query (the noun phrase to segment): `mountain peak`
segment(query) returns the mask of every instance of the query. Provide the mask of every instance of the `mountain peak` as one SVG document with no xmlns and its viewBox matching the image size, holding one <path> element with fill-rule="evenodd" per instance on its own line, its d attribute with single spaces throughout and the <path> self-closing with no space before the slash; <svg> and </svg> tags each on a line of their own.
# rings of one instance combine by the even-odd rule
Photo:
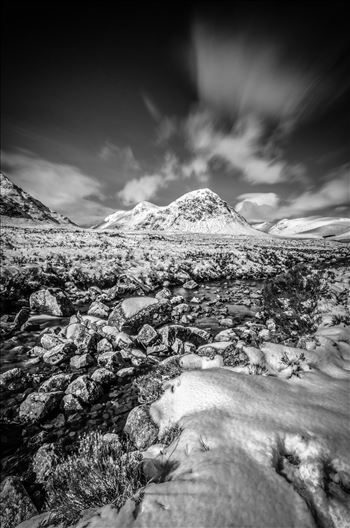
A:
<svg viewBox="0 0 350 528">
<path fill-rule="evenodd" d="M 75 225 L 66 217 L 50 209 L 38 200 L 33 197 L 11 181 L 5 174 L 0 173 L 0 215 L 6 217 L 12 221 L 17 219 L 38 222 L 44 222 L 46 223 Z"/>
<path fill-rule="evenodd" d="M 123 230 L 163 231 L 172 232 L 191 232 L 196 233 L 246 235 L 264 236 L 261 232 L 257 231 L 250 226 L 244 218 L 240 215 L 217 194 L 207 187 L 188 192 L 171 203 L 167 206 L 157 206 L 148 202 L 141 202 L 130 211 L 126 211 L 122 216 L 116 214 L 112 221 L 113 214 L 107 220 L 97 228 L 102 229 L 113 228 Z"/>
</svg>

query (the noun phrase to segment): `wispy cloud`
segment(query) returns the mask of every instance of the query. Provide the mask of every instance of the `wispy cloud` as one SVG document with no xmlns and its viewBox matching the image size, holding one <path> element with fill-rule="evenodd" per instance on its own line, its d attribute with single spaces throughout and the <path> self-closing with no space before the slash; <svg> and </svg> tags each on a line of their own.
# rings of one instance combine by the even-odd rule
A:
<svg viewBox="0 0 350 528">
<path fill-rule="evenodd" d="M 185 127 L 186 134 L 189 147 L 197 159 L 199 159 L 203 170 L 205 164 L 218 157 L 227 163 L 229 167 L 239 171 L 244 179 L 253 184 L 265 183 L 274 184 L 284 181 L 293 174 L 293 166 L 289 164 L 279 156 L 270 156 L 266 147 L 265 130 L 263 122 L 259 119 L 250 115 L 236 122 L 229 132 L 220 128 L 214 115 L 210 112 L 197 110 L 188 117 Z M 293 175 L 299 179 L 302 175 L 300 164 Z"/>
<path fill-rule="evenodd" d="M 219 32 L 207 24 L 197 22 L 193 28 L 192 36 L 194 75 L 200 97 L 202 101 L 234 116 L 239 116 L 251 113 L 262 118 L 272 118 L 288 124 L 311 112 L 327 93 L 327 83 L 314 68 L 299 59 L 292 59 L 285 46 L 268 36 L 242 32 L 228 35 L 223 32 Z"/>
<path fill-rule="evenodd" d="M 20 150 L 15 152 L 2 152 L 2 163 L 4 169 L 15 183 L 49 207 L 67 216 L 77 223 L 92 223 L 113 211 L 98 201 L 104 199 L 100 182 L 92 177 L 83 173 L 79 168 L 71 165 L 56 163 L 40 158 L 28 151 Z"/>
<path fill-rule="evenodd" d="M 114 165 L 118 166 L 118 170 L 123 171 L 136 171 L 140 169 L 140 166 L 134 155 L 133 151 L 130 146 L 121 147 L 107 140 L 101 147 L 99 153 L 99 157 L 102 161 L 107 162 L 113 162 Z"/>
<path fill-rule="evenodd" d="M 330 211 L 335 210 L 339 212 L 350 211 L 350 165 L 347 164 L 340 167 L 335 171 L 327 175 L 324 183 L 317 188 L 312 188 L 299 194 L 295 194 L 287 199 L 282 201 L 276 193 L 249 193 L 243 194 L 238 197 L 239 202 L 234 206 L 237 210 L 250 221 L 266 221 L 288 217 L 309 216 L 315 212 L 329 214 Z"/>
<path fill-rule="evenodd" d="M 160 122 L 162 118 L 162 114 L 153 100 L 150 96 L 144 93 L 143 92 L 142 97 L 143 101 L 146 108 L 151 116 L 156 122 Z"/>
</svg>

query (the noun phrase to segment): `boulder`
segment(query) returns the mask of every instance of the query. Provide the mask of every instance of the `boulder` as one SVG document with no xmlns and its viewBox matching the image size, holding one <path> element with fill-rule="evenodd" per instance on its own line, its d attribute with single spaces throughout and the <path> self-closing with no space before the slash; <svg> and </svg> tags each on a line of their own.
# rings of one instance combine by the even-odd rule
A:
<svg viewBox="0 0 350 528">
<path fill-rule="evenodd" d="M 100 340 L 97 345 L 97 353 L 103 353 L 113 351 L 113 346 L 110 341 L 106 338 L 104 338 Z"/>
<path fill-rule="evenodd" d="M 49 350 L 53 348 L 58 345 L 63 344 L 64 340 L 56 335 L 51 333 L 45 333 L 41 338 L 40 342 L 42 347 L 47 350 Z"/>
<path fill-rule="evenodd" d="M 66 342 L 66 343 L 58 345 L 44 353 L 42 357 L 43 361 L 48 364 L 55 366 L 69 360 L 72 355 L 73 355 L 77 348 L 75 344 L 70 342 Z"/>
<path fill-rule="evenodd" d="M 15 476 L 9 476 L 1 483 L 0 502 L 0 508 L 1 528 L 13 528 L 23 521 L 25 521 L 38 514 L 38 510 L 33 503 L 19 478 Z"/>
<path fill-rule="evenodd" d="M 167 288 L 164 288 L 158 292 L 155 296 L 158 300 L 166 299 L 171 299 L 172 295 L 171 291 Z"/>
<path fill-rule="evenodd" d="M 169 316 L 171 307 L 169 301 L 165 300 L 158 301 L 157 299 L 145 296 L 143 297 L 134 297 L 126 299 L 117 305 L 111 313 L 108 320 L 109 325 L 114 326 L 120 331 L 124 330 L 133 333 L 137 332 L 142 326 L 147 323 L 154 326 L 161 324 Z"/>
<path fill-rule="evenodd" d="M 186 341 L 198 346 L 208 343 L 211 339 L 210 334 L 204 330 L 194 327 L 186 327 L 182 325 L 168 325 L 159 329 L 158 332 L 162 338 L 162 342 L 169 348 L 173 345 L 177 337 L 182 341 Z"/>
<path fill-rule="evenodd" d="M 156 441 L 158 434 L 158 429 L 152 420 L 149 414 L 149 408 L 145 404 L 132 409 L 128 416 L 124 429 L 124 433 L 126 433 L 137 449 L 144 450 L 146 449 Z"/>
<path fill-rule="evenodd" d="M 43 354 L 47 351 L 46 349 L 39 346 L 34 346 L 33 348 L 28 351 L 27 355 L 30 357 L 38 358 L 42 358 Z"/>
<path fill-rule="evenodd" d="M 86 375 L 82 375 L 69 384 L 66 390 L 66 394 L 70 394 L 76 397 L 85 403 L 93 403 L 102 395 L 102 391 L 101 386 L 94 381 Z"/>
<path fill-rule="evenodd" d="M 17 391 L 24 391 L 27 387 L 29 382 L 29 378 L 22 369 L 18 368 L 14 368 L 0 374 L 0 391 L 10 391 L 12 392 Z"/>
<path fill-rule="evenodd" d="M 19 415 L 20 419 L 26 422 L 34 422 L 43 420 L 54 410 L 58 407 L 59 403 L 62 398 L 63 394 L 60 390 L 53 392 L 34 392 L 28 395 L 26 399 L 21 403 L 19 410 Z"/>
<path fill-rule="evenodd" d="M 86 368 L 86 367 L 90 366 L 95 362 L 90 354 L 83 354 L 81 355 L 77 355 L 73 356 L 70 360 L 70 367 L 76 369 Z"/>
<path fill-rule="evenodd" d="M 45 392 L 64 391 L 72 380 L 73 374 L 60 373 L 51 377 L 47 380 L 39 387 L 38 392 Z"/>
<path fill-rule="evenodd" d="M 83 407 L 78 398 L 72 394 L 68 394 L 63 397 L 62 402 L 62 406 L 63 410 L 67 413 L 72 413 L 79 412 L 83 411 Z"/>
<path fill-rule="evenodd" d="M 98 333 L 94 331 L 85 324 L 78 322 L 74 322 L 76 323 L 69 324 L 66 331 L 66 338 L 72 340 L 79 350 L 90 353 L 94 353 L 96 351 L 97 345 L 101 337 Z"/>
<path fill-rule="evenodd" d="M 37 291 L 31 294 L 29 301 L 31 310 L 35 311 L 39 313 L 44 313 L 56 316 L 67 317 L 74 313 L 74 307 L 72 303 L 65 293 L 60 288 L 48 288 Z"/>
<path fill-rule="evenodd" d="M 104 367 L 103 367 L 96 369 L 91 376 L 91 379 L 97 383 L 106 386 L 113 382 L 116 378 L 116 374 L 110 370 Z"/>
<path fill-rule="evenodd" d="M 125 361 L 123 359 L 122 355 L 117 351 L 111 351 L 100 354 L 97 359 L 97 362 L 100 367 L 104 367 L 112 371 L 114 371 L 124 366 L 125 365 Z"/>
<path fill-rule="evenodd" d="M 113 345 L 120 348 L 126 349 L 132 347 L 134 344 L 132 340 L 129 335 L 124 332 L 120 332 L 116 327 L 107 325 L 102 327 L 102 332 Z"/>
<path fill-rule="evenodd" d="M 185 282 L 182 287 L 185 289 L 193 290 L 197 288 L 198 286 L 198 284 L 193 280 L 189 280 Z"/>
<path fill-rule="evenodd" d="M 146 348 L 154 344 L 158 341 L 160 340 L 159 334 L 157 332 L 153 327 L 148 324 L 144 324 L 141 329 L 137 335 L 137 339 L 139 343 L 143 345 Z"/>
</svg>

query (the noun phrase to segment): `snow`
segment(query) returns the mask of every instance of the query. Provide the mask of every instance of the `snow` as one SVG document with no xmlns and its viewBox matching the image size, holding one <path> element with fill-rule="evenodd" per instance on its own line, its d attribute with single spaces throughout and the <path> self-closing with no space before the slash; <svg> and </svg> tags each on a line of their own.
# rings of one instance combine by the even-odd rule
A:
<svg viewBox="0 0 350 528">
<path fill-rule="evenodd" d="M 304 236 L 309 238 L 314 237 L 321 238 L 325 236 L 336 236 L 337 238 L 342 237 L 343 233 L 345 233 L 345 238 L 349 236 L 350 218 L 322 217 L 307 217 L 281 220 L 274 224 L 266 222 L 259 224 L 255 224 L 255 228 L 273 235 L 290 236 Z"/>
</svg>

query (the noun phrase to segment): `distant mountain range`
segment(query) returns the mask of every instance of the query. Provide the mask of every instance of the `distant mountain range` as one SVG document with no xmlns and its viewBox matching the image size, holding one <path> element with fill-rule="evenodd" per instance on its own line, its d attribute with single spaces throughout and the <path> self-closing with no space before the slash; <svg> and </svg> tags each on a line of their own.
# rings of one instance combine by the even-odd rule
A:
<svg viewBox="0 0 350 528">
<path fill-rule="evenodd" d="M 311 217 L 289 219 L 285 219 L 274 222 L 266 222 L 254 225 L 255 228 L 269 234 L 286 237 L 311 238 L 325 238 L 332 237 L 332 239 L 350 239 L 350 218 L 325 217 L 313 216 Z"/>
<path fill-rule="evenodd" d="M 246 220 L 214 192 L 209 189 L 200 189 L 185 194 L 167 206 L 162 207 L 146 202 L 141 202 L 130 211 L 118 211 L 107 217 L 104 222 L 95 228 L 101 230 L 108 229 L 154 231 L 203 233 L 263 236 L 261 232 L 251 227 Z"/>
<path fill-rule="evenodd" d="M 12 182 L 4 174 L 0 173 L 0 214 L 3 221 L 18 223 L 22 223 L 27 221 L 53 224 L 76 225 L 66 217 L 52 210 L 23 190 Z"/>
</svg>

